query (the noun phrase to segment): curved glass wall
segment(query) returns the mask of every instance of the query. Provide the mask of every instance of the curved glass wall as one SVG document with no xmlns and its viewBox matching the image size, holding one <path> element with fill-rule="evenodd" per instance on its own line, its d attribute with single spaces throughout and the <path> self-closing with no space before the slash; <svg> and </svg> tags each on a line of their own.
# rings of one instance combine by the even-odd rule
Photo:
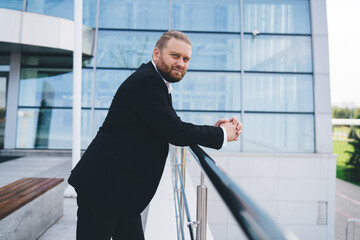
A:
<svg viewBox="0 0 360 240">
<path fill-rule="evenodd" d="M 17 10 L 22 11 L 24 6 L 24 0 L 13 0 L 9 1 L 0 1 L 0 8 L 3 8 Z"/>
<path fill-rule="evenodd" d="M 183 120 L 196 123 L 213 125 L 220 118 L 236 116 L 243 121 L 243 132 L 242 141 L 230 144 L 224 151 L 267 152 L 314 152 L 314 93 L 309 0 L 212 0 L 208 1 L 172 0 L 149 1 L 141 0 L 100 0 L 100 9 L 96 9 L 98 0 L 84 1 L 84 24 L 94 27 L 98 17 L 99 25 L 96 59 L 84 60 L 82 90 L 82 147 L 86 148 L 105 118 L 115 92 L 122 82 L 143 63 L 150 61 L 156 41 L 168 29 L 183 30 L 192 41 L 192 57 L 187 74 L 180 84 L 173 84 L 174 91 L 172 92 L 173 106 Z M 70 148 L 72 92 L 72 63 L 71 56 L 23 56 L 22 63 L 18 112 L 18 136 L 16 146 L 20 148 Z M 28 0 L 28 11 L 30 11 L 72 19 L 73 7 L 73 0 Z M 252 31 L 258 31 L 261 35 L 253 36 Z M 61 133 L 55 126 L 63 128 Z M 244 16 L 239 15 L 242 7 Z"/>
<path fill-rule="evenodd" d="M 27 4 L 26 9 L 29 12 L 53 16 L 56 17 L 65 18 L 71 20 L 73 20 L 74 12 L 74 0 L 27 0 Z"/>
<path fill-rule="evenodd" d="M 22 11 L 24 10 L 24 3 L 26 3 L 25 10 L 26 11 L 34 13 L 41 14 L 73 20 L 74 16 L 73 8 L 74 4 L 74 0 L 14 0 L 8 1 L 0 1 L 0 8 L 12 9 Z M 83 24 L 91 27 L 95 27 L 96 20 L 97 0 L 87 0 L 83 2 Z"/>
</svg>

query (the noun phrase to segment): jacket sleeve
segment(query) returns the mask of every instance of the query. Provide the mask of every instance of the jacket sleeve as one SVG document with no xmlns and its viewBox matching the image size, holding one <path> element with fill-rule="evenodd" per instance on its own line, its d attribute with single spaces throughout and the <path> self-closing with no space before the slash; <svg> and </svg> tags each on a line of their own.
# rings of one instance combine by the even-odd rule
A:
<svg viewBox="0 0 360 240">
<path fill-rule="evenodd" d="M 144 123 L 147 127 L 151 128 L 168 142 L 174 145 L 182 146 L 186 146 L 195 144 L 199 144 L 203 146 L 218 149 L 222 147 L 224 135 L 223 131 L 220 127 L 208 126 L 200 126 L 184 122 L 178 117 L 169 104 L 167 98 L 167 93 L 164 93 L 158 83 L 149 77 L 144 78 L 140 88 L 136 90 L 136 96 L 132 101 L 132 110 Z"/>
</svg>

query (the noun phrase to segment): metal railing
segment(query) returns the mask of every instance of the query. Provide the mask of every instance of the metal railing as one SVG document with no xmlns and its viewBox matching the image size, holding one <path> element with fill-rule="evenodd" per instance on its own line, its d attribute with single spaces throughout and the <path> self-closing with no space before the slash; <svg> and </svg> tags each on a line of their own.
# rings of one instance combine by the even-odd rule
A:
<svg viewBox="0 0 360 240">
<path fill-rule="evenodd" d="M 347 220 L 346 229 L 346 236 L 345 240 L 350 240 L 350 239 L 354 240 L 356 239 L 360 239 L 360 219 L 351 218 Z M 352 238 L 350 238 L 351 236 L 352 234 Z M 352 228 L 351 227 L 352 224 Z M 352 229 L 352 231 L 350 230 Z"/>
<path fill-rule="evenodd" d="M 211 157 L 197 145 L 194 145 L 189 147 L 191 153 L 202 169 L 201 176 L 201 183 L 197 188 L 197 216 L 196 221 L 192 221 L 190 215 L 185 190 L 186 149 L 181 147 L 181 157 L 178 157 L 180 148 L 172 146 L 172 164 L 173 182 L 175 201 L 175 208 L 177 221 L 178 239 L 184 240 L 188 235 L 192 240 L 194 239 L 193 228 L 196 228 L 196 240 L 206 240 L 207 224 L 207 188 L 204 184 L 204 172 L 212 183 L 236 221 L 249 240 L 263 240 L 267 239 L 272 240 L 298 239 L 295 235 L 283 233 L 271 218 L 256 205 L 237 185 L 224 171 L 219 168 Z M 184 225 L 187 226 L 190 233 L 185 236 Z M 185 225 L 184 223 L 184 209 L 187 221 Z"/>
</svg>

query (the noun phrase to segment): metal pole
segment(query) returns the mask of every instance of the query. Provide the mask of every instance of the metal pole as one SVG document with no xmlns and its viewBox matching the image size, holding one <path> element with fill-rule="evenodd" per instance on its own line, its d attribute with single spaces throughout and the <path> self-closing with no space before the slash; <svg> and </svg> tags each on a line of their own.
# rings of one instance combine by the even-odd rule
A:
<svg viewBox="0 0 360 240">
<path fill-rule="evenodd" d="M 185 189 L 185 177 L 186 159 L 186 148 L 182 148 L 181 150 L 181 154 L 180 171 L 181 171 L 180 173 L 183 181 L 184 191 Z M 180 190 L 180 210 L 182 214 L 182 219 L 180 219 L 182 222 L 183 224 L 184 220 L 184 196 L 182 195 L 186 194 Z"/>
<path fill-rule="evenodd" d="M 182 222 L 183 217 L 182 217 L 183 215 L 181 211 L 182 208 L 181 205 L 182 194 L 181 189 L 178 188 L 178 181 L 179 179 L 178 174 L 178 170 L 177 165 L 179 164 L 177 159 L 178 155 L 178 147 L 174 146 L 173 147 L 173 157 L 174 171 L 174 175 L 175 187 L 176 187 L 175 191 L 178 193 L 180 193 L 180 195 L 178 199 L 179 203 L 179 207 L 178 210 L 179 212 L 177 216 L 176 215 L 177 228 L 180 229 L 179 234 L 180 238 L 178 239 L 184 239 L 183 230 L 182 225 L 183 227 L 183 220 Z"/>
<path fill-rule="evenodd" d="M 73 63 L 73 130 L 72 156 L 72 164 L 74 167 L 79 160 L 81 156 L 81 93 L 82 71 L 82 29 L 83 7 L 83 0 L 74 0 L 74 40 Z"/>
<path fill-rule="evenodd" d="M 201 185 L 197 186 L 197 223 L 198 223 L 196 231 L 196 240 L 206 240 L 207 236 L 206 237 L 207 229 L 207 187 L 204 183 L 204 174 L 205 173 L 201 172 Z"/>
</svg>

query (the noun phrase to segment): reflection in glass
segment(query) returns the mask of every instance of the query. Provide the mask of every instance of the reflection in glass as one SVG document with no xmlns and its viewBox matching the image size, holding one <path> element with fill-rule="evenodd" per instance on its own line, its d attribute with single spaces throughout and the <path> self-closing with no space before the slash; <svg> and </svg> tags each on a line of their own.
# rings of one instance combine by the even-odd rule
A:
<svg viewBox="0 0 360 240">
<path fill-rule="evenodd" d="M 111 67 L 134 68 L 138 68 L 142 63 L 146 63 L 151 60 L 153 51 L 157 40 L 163 33 L 157 32 L 135 32 L 113 31 L 99 31 L 97 62 L 97 67 Z"/>
<path fill-rule="evenodd" d="M 27 0 L 27 6 L 26 11 L 30 12 L 47 15 L 73 20 L 74 12 L 74 0 Z"/>
<path fill-rule="evenodd" d="M 72 145 L 72 109 L 59 109 L 19 108 L 18 113 L 16 148 L 35 148 L 58 149 L 71 149 Z M 83 110 L 81 116 L 82 114 L 81 127 L 82 125 L 81 134 L 81 145 L 83 149 L 88 146 L 90 139 L 90 130 L 89 126 L 90 122 L 90 110 Z"/>
<path fill-rule="evenodd" d="M 97 69 L 96 74 L 96 83 L 95 92 L 96 90 L 95 99 L 95 107 L 102 108 L 109 108 L 113 98 L 117 90 L 122 83 L 132 72 L 133 71 L 127 70 L 107 70 Z"/>
<path fill-rule="evenodd" d="M 168 29 L 168 24 L 169 0 L 134 0 L 130 1 L 126 0 L 102 0 L 100 8 L 100 20 L 99 24 L 101 28 L 110 28 L 133 29 Z"/>
<path fill-rule="evenodd" d="M 214 70 L 240 70 L 240 34 L 208 34 L 190 33 L 192 34 L 187 34 L 192 42 L 192 57 L 190 62 L 189 69 Z"/>
<path fill-rule="evenodd" d="M 21 72 L 20 88 L 19 97 L 19 106 L 61 106 L 72 107 L 72 74 L 69 69 L 52 69 L 30 68 L 23 68 Z"/>
<path fill-rule="evenodd" d="M 229 118 L 236 117 L 241 123 L 241 118 L 240 113 L 212 113 L 190 112 L 177 112 L 178 116 L 180 117 L 183 122 L 187 122 L 199 125 L 207 125 L 214 126 L 215 123 L 220 119 L 231 119 Z M 220 150 L 227 151 L 241 151 L 241 142 L 239 137 L 239 141 L 233 142 L 228 142 L 226 147 L 225 147 Z M 205 148 L 206 149 L 205 151 L 211 150 L 213 149 Z"/>
<path fill-rule="evenodd" d="M 278 111 L 282 112 L 286 111 L 293 112 L 313 112 L 313 86 L 312 75 L 286 74 L 254 74 L 246 73 L 244 80 L 244 109 L 250 111 Z"/>
<path fill-rule="evenodd" d="M 249 152 L 289 152 L 293 153 L 297 152 L 312 153 L 314 152 L 314 114 L 253 114 L 247 113 L 244 117 L 243 127 L 244 141 L 244 151 Z"/>
<path fill-rule="evenodd" d="M 172 29 L 198 31 L 210 31 L 233 32 L 240 32 L 240 0 L 229 0 L 215 1 L 199 0 L 195 1 L 189 0 L 172 0 Z"/>
<path fill-rule="evenodd" d="M 229 110 L 233 111 L 235 110 L 239 111 L 241 104 L 241 86 L 240 73 L 209 72 L 187 72 L 183 80 L 178 84 L 173 84 L 174 91 L 172 93 L 172 100 L 174 109 L 179 110 Z"/>
<path fill-rule="evenodd" d="M 280 0 L 274 0 L 270 1 L 266 0 L 244 0 L 244 15 L 243 19 L 244 23 L 244 32 L 251 32 L 256 30 L 262 33 L 287 33 L 310 34 L 310 17 L 309 0 L 292 0 L 288 1 Z"/>
<path fill-rule="evenodd" d="M 6 1 L 2 0 L 4 1 L 0 1 L 0 8 L 4 8 L 9 9 L 18 10 L 22 11 L 23 10 L 24 0 L 16 0 Z"/>
<path fill-rule="evenodd" d="M 295 36 L 275 36 L 261 35 L 254 37 L 250 35 L 244 35 L 244 70 L 261 71 L 297 72 L 312 72 L 312 64 L 311 41 L 311 37 Z"/>
<path fill-rule="evenodd" d="M 35 68 L 25 68 L 23 67 L 21 71 L 20 89 L 19 96 L 19 106 L 25 106 L 38 107 L 42 106 L 51 107 L 72 107 L 73 79 L 73 75 L 70 69 Z M 91 101 L 91 88 L 92 70 L 83 69 L 82 99 L 82 107 L 90 107 Z"/>
</svg>

